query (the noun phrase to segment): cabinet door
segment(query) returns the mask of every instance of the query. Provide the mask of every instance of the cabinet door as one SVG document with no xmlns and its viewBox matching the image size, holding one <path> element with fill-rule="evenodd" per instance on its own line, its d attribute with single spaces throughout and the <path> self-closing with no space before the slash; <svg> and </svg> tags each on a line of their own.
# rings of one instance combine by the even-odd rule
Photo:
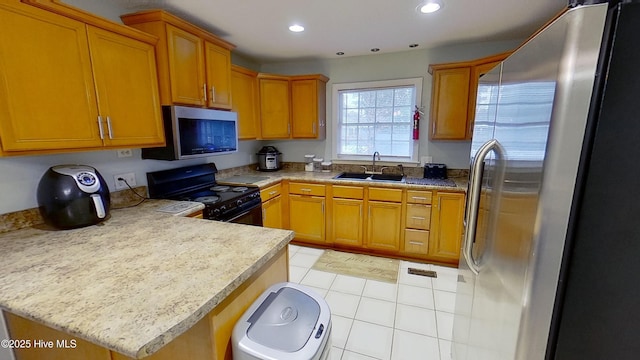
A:
<svg viewBox="0 0 640 360">
<path fill-rule="evenodd" d="M 291 134 L 293 138 L 318 138 L 319 132 L 320 120 L 318 114 L 318 85 L 319 81 L 315 80 L 293 80 L 291 83 L 291 102 L 292 106 L 291 119 Z"/>
<path fill-rule="evenodd" d="M 232 105 L 231 74 L 231 55 L 229 50 L 205 41 L 206 82 L 207 86 L 207 106 L 212 108 L 231 109 Z"/>
<path fill-rule="evenodd" d="M 237 67 L 232 67 L 231 78 L 231 90 L 233 94 L 232 110 L 237 112 L 238 120 L 238 129 L 239 139 L 257 139 L 259 132 L 258 124 L 257 91 L 257 81 L 256 74 Z"/>
<path fill-rule="evenodd" d="M 259 79 L 261 130 L 261 136 L 263 139 L 278 138 L 289 138 L 290 134 L 290 111 L 289 88 L 289 81 L 277 79 Z"/>
<path fill-rule="evenodd" d="M 361 247 L 363 243 L 363 200 L 334 198 L 332 201 L 333 209 L 333 216 L 332 220 L 333 226 L 333 236 L 332 238 L 334 243 Z"/>
<path fill-rule="evenodd" d="M 397 251 L 399 250 L 401 226 L 401 203 L 369 201 L 368 208 L 367 247 L 374 249 Z"/>
<path fill-rule="evenodd" d="M 102 147 L 97 121 L 98 113 L 85 24 L 16 2 L 12 4 L 3 2 L 0 6 L 0 132 L 3 151 L 14 151 Z"/>
<path fill-rule="evenodd" d="M 439 260 L 454 263 L 458 263 L 463 232 L 464 201 L 465 197 L 463 193 L 454 193 L 438 192 L 435 198 L 435 202 L 433 206 L 432 217 L 431 232 L 429 244 L 429 255 Z"/>
<path fill-rule="evenodd" d="M 282 220 L 282 207 L 281 196 L 278 196 L 267 201 L 262 204 L 263 223 L 263 227 L 283 229 Z"/>
<path fill-rule="evenodd" d="M 462 67 L 449 69 L 435 70 L 433 74 L 432 96 L 430 118 L 431 124 L 430 138 L 433 140 L 462 140 L 466 139 L 467 133 L 467 124 L 469 93 L 469 87 L 471 67 Z"/>
<path fill-rule="evenodd" d="M 206 89 L 205 77 L 203 47 L 203 41 L 197 36 L 182 30 L 174 26 L 167 24 L 167 43 L 169 55 L 169 66 L 172 101 L 177 104 L 183 104 L 205 106 L 205 87 Z"/>
<path fill-rule="evenodd" d="M 92 63 L 97 92 L 99 111 L 104 124 L 105 144 L 113 146 L 156 145 L 164 143 L 164 137 L 157 79 L 154 46 L 107 31 L 89 26 L 88 31 Z"/>
<path fill-rule="evenodd" d="M 290 223 L 290 230 L 294 231 L 296 240 L 308 241 L 316 243 L 324 243 L 325 239 L 325 222 L 324 217 L 325 197 L 320 197 L 291 194 L 289 197 Z"/>
</svg>

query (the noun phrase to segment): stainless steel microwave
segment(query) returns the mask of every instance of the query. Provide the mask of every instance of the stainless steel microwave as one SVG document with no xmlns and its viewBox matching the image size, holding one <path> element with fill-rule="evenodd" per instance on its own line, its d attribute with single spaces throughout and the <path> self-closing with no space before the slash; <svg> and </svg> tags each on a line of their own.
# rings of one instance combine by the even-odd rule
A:
<svg viewBox="0 0 640 360">
<path fill-rule="evenodd" d="M 142 159 L 179 160 L 238 152 L 238 140 L 237 113 L 233 112 L 180 106 L 162 106 L 166 143 L 166 147 L 146 148 L 142 149 Z"/>
</svg>

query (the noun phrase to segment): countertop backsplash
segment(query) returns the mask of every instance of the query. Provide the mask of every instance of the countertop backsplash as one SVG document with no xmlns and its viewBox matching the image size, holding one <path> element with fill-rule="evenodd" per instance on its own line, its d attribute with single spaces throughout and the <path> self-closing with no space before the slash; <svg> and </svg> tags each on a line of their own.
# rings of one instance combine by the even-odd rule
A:
<svg viewBox="0 0 640 360">
<path fill-rule="evenodd" d="M 44 222 L 37 208 L 33 208 L 5 214 L 0 214 L 0 233 L 3 233 L 45 223 Z M 138 195 L 134 194 L 132 190 L 128 189 L 111 193 L 111 209 L 117 209 L 136 205 L 142 200 Z M 234 175 L 251 174 L 255 174 L 257 168 L 257 164 L 250 164 L 243 166 L 218 170 L 217 177 L 222 178 Z M 362 165 L 344 164 L 332 164 L 332 172 L 363 172 Z M 282 162 L 283 170 L 294 171 L 304 171 L 305 162 Z M 468 178 L 468 169 L 447 169 L 447 176 L 450 178 Z M 423 178 L 423 167 L 404 167 L 405 176 Z M 148 196 L 148 190 L 146 186 L 134 187 L 135 192 L 142 196 Z M 386 166 L 385 173 L 394 174 L 400 174 L 400 168 L 396 166 Z M 376 171 L 380 171 L 383 166 L 376 165 Z"/>
</svg>

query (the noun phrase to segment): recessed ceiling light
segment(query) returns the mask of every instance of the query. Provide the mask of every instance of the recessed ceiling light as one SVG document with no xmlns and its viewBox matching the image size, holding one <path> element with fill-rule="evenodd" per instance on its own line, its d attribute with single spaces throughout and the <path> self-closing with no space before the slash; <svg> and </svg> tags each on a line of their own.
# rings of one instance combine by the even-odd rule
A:
<svg viewBox="0 0 640 360">
<path fill-rule="evenodd" d="M 373 48 L 369 51 L 373 52 L 377 52 L 381 50 L 378 48 Z"/>
<path fill-rule="evenodd" d="M 293 32 L 300 32 L 304 31 L 304 27 L 300 25 L 296 24 L 289 26 L 289 30 Z"/>
<path fill-rule="evenodd" d="M 411 48 L 415 48 L 419 46 L 419 44 L 413 43 L 415 44 L 410 44 L 409 47 Z"/>
<path fill-rule="evenodd" d="M 435 12 L 439 10 L 443 7 L 443 4 L 441 0 L 427 0 L 422 2 L 417 6 L 416 10 L 421 13 L 431 13 Z"/>
<path fill-rule="evenodd" d="M 344 52 L 340 51 L 341 52 L 338 52 L 335 54 L 341 56 L 345 54 Z"/>
</svg>

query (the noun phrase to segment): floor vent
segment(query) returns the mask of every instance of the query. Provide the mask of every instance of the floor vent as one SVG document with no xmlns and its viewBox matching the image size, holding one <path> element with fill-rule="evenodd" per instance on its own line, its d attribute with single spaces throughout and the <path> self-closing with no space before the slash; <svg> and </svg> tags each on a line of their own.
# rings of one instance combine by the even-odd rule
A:
<svg viewBox="0 0 640 360">
<path fill-rule="evenodd" d="M 437 272 L 435 271 L 427 270 L 412 268 L 408 268 L 408 273 L 411 274 L 417 275 L 430 277 L 435 278 L 437 278 Z"/>
</svg>

